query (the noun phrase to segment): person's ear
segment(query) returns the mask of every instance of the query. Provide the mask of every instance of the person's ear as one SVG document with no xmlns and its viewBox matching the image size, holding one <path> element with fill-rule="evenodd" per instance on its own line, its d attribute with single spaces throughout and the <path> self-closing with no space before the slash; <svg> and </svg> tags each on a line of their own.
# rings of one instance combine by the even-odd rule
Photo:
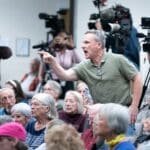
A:
<svg viewBox="0 0 150 150">
<path fill-rule="evenodd" d="M 18 139 L 15 138 L 11 138 L 11 140 L 10 140 L 14 148 L 17 144 L 18 142 Z"/>
<path fill-rule="evenodd" d="M 102 44 L 99 42 L 98 41 L 98 45 L 101 49 L 102 48 Z"/>
<path fill-rule="evenodd" d="M 45 106 L 45 111 L 48 112 L 50 111 L 50 107 L 49 106 Z"/>
</svg>

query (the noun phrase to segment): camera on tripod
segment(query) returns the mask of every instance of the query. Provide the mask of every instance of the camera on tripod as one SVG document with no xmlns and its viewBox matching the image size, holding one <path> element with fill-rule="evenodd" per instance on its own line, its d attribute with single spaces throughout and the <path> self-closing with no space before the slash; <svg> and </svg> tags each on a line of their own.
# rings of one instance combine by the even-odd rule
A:
<svg viewBox="0 0 150 150">
<path fill-rule="evenodd" d="M 53 39 L 54 38 L 59 34 L 57 33 L 61 33 L 60 32 L 65 30 L 65 21 L 62 16 L 65 15 L 66 15 L 67 11 L 67 9 L 61 9 L 59 10 L 58 10 L 56 15 L 50 15 L 46 13 L 39 13 L 38 18 L 39 16 L 39 19 L 45 20 L 45 26 L 46 28 L 50 28 L 50 30 L 51 31 L 47 32 L 47 41 L 36 45 L 33 45 L 32 48 L 35 49 L 43 50 L 50 53 L 55 56 L 55 54 L 52 46 L 53 40 L 49 40 L 49 35 L 51 35 Z"/>
<path fill-rule="evenodd" d="M 44 19 L 45 21 L 45 27 L 47 28 L 51 28 L 51 33 L 53 36 L 53 37 L 55 36 L 61 31 L 65 29 L 65 22 L 63 18 L 61 17 L 67 13 L 67 9 L 60 9 L 59 12 L 58 10 L 56 15 L 50 15 L 46 13 L 39 13 L 39 19 Z"/>
<path fill-rule="evenodd" d="M 141 20 L 141 25 L 142 29 L 148 29 L 148 31 L 147 35 L 146 35 L 142 33 L 138 33 L 137 36 L 137 37 L 142 38 L 144 38 L 143 42 L 144 40 L 143 46 L 142 44 L 143 50 L 144 52 L 148 52 L 149 55 L 150 53 L 150 17 L 142 17 Z M 146 106 L 148 105 L 143 105 L 143 107 L 141 108 L 141 105 L 143 101 L 143 99 L 146 93 L 146 90 L 148 93 L 147 88 L 149 87 L 150 79 L 150 67 L 149 69 L 144 82 L 143 89 L 140 100 L 139 105 L 139 109 L 140 107 L 141 109 L 141 110 Z"/>
<path fill-rule="evenodd" d="M 63 28 L 64 30 L 64 20 L 59 18 L 58 15 L 49 15 L 45 13 L 40 13 L 39 16 L 40 19 L 44 19 L 45 21 L 45 27 L 47 28 L 51 28 L 51 33 L 54 35 L 52 36 L 56 36 L 58 32 L 60 32 Z"/>
<path fill-rule="evenodd" d="M 149 52 L 150 54 L 150 17 L 142 17 L 141 19 L 141 23 L 142 29 L 148 29 L 148 31 L 147 35 L 144 35 L 143 33 L 144 41 L 144 42 L 142 46 L 143 47 L 143 51 L 145 52 Z"/>
</svg>

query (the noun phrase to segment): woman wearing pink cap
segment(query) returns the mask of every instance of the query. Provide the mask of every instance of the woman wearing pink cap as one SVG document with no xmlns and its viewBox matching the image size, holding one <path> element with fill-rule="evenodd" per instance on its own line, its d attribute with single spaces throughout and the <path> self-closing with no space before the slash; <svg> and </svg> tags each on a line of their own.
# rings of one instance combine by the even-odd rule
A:
<svg viewBox="0 0 150 150">
<path fill-rule="evenodd" d="M 21 124 L 14 122 L 8 122 L 10 123 L 6 123 L 0 126 L 0 149 L 3 150 L 27 150 L 28 148 L 23 142 L 25 141 L 26 137 L 26 132 L 24 128 Z"/>
</svg>

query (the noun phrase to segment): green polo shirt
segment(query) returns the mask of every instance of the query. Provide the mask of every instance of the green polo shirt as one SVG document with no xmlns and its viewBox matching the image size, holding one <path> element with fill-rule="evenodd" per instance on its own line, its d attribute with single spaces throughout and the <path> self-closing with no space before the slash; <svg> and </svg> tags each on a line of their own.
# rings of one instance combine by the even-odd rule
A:
<svg viewBox="0 0 150 150">
<path fill-rule="evenodd" d="M 88 85 L 92 96 L 95 103 L 110 103 L 108 102 L 119 103 L 125 105 L 129 105 L 131 102 L 131 84 L 130 82 L 138 72 L 136 68 L 134 66 L 128 59 L 121 55 L 109 53 L 105 53 L 101 62 L 101 66 L 95 66 L 90 60 L 86 60 L 77 65 L 73 68 L 77 74 L 78 78 L 81 80 L 85 81 Z"/>
</svg>

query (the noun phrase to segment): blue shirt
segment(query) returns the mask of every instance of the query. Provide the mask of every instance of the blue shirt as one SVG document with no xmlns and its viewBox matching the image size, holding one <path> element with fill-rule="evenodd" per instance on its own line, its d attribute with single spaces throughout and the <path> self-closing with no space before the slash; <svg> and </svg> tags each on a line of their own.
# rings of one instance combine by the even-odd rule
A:
<svg viewBox="0 0 150 150">
<path fill-rule="evenodd" d="M 118 144 L 114 147 L 114 150 L 136 150 L 136 149 L 133 144 L 129 141 L 124 141 Z"/>
<path fill-rule="evenodd" d="M 7 112 L 5 108 L 0 108 L 0 115 L 9 115 L 11 114 Z"/>
<path fill-rule="evenodd" d="M 26 143 L 29 147 L 30 150 L 33 149 L 35 149 L 43 143 L 44 143 L 44 134 L 45 128 L 38 131 L 35 130 L 35 126 L 36 120 L 34 120 L 30 122 L 29 123 L 26 128 L 27 134 Z"/>
</svg>

